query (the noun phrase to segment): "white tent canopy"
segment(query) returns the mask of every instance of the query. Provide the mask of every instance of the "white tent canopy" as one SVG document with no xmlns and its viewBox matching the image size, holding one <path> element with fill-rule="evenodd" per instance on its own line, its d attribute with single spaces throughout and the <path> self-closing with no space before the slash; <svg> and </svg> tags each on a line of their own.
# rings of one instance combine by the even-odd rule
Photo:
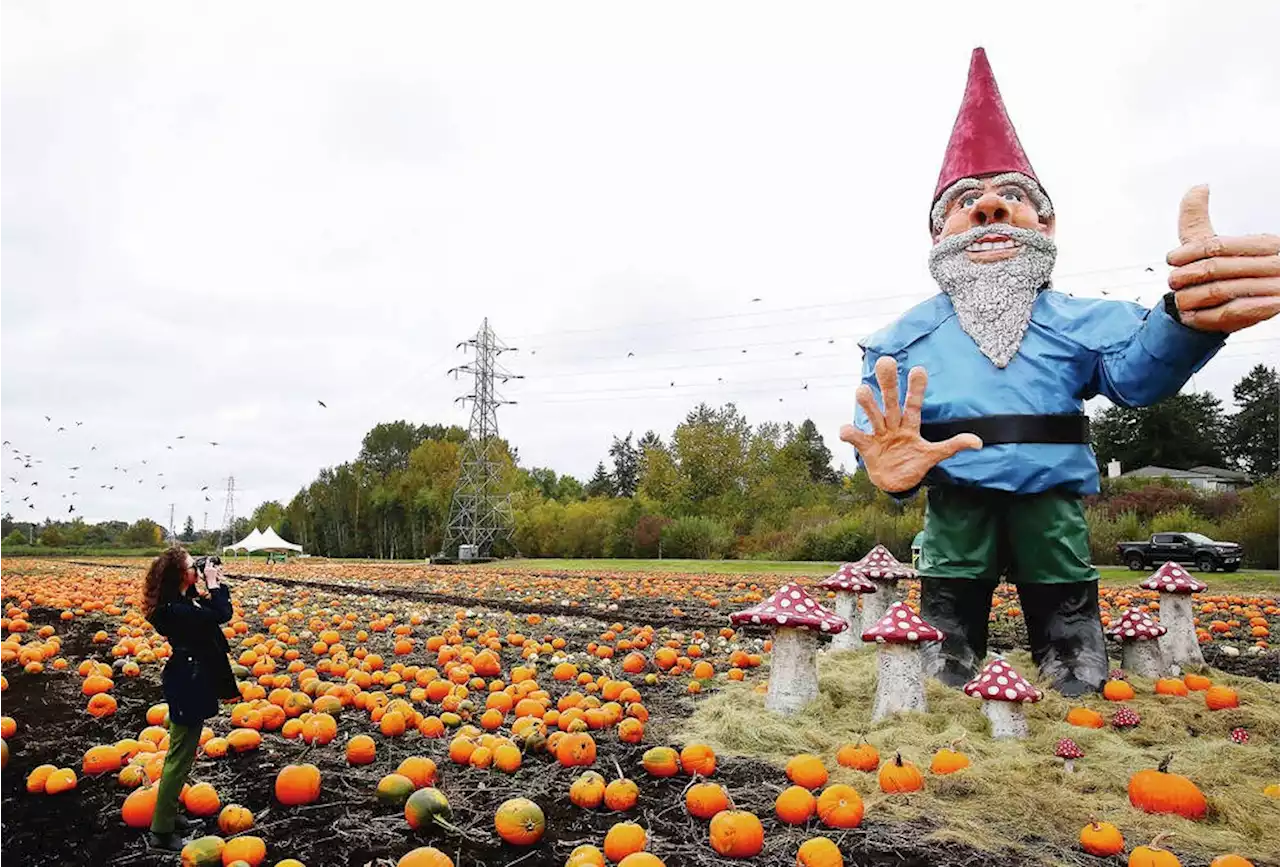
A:
<svg viewBox="0 0 1280 867">
<path fill-rule="evenodd" d="M 260 536 L 256 546 L 248 549 L 277 552 L 284 552 L 291 551 L 301 553 L 303 549 L 301 546 L 283 539 L 269 526 Z"/>
<path fill-rule="evenodd" d="M 261 541 L 263 534 L 255 527 L 246 537 L 239 542 L 231 545 L 224 546 L 223 551 L 236 551 L 238 550 L 251 551 L 257 550 L 257 546 Z"/>
</svg>

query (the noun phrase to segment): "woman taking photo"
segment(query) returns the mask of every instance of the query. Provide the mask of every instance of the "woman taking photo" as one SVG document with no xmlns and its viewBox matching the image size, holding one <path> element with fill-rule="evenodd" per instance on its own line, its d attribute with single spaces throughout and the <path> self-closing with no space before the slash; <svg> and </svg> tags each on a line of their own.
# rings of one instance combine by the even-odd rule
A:
<svg viewBox="0 0 1280 867">
<path fill-rule="evenodd" d="M 170 741 L 160 781 L 149 839 L 151 847 L 179 851 L 185 841 L 175 833 L 175 829 L 186 830 L 191 823 L 178 814 L 178 800 L 195 757 L 204 720 L 218 714 L 219 700 L 240 697 L 228 658 L 229 646 L 220 626 L 233 617 L 228 588 L 222 583 L 220 566 L 208 561 L 202 572 L 185 549 L 175 546 L 156 559 L 148 570 L 143 590 L 143 612 L 157 632 L 169 640 L 172 650 L 163 672 L 163 693 L 168 704 Z"/>
</svg>

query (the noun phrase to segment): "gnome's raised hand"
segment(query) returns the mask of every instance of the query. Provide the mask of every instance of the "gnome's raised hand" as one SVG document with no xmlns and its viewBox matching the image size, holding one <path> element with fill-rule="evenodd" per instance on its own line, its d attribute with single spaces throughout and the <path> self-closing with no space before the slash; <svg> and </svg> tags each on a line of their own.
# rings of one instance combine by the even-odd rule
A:
<svg viewBox="0 0 1280 867">
<path fill-rule="evenodd" d="M 1270 234 L 1224 237 L 1215 234 L 1208 215 L 1209 188 L 1206 184 L 1190 189 L 1181 202 L 1178 225 L 1181 246 L 1168 254 L 1167 261 L 1174 268 L 1169 277 L 1182 323 L 1197 330 L 1216 332 L 1234 332 L 1270 318 L 1280 312 L 1280 235 Z"/>
<path fill-rule="evenodd" d="M 873 483 L 882 490 L 893 493 L 910 490 L 920 483 L 928 471 L 940 462 L 964 450 L 982 448 L 982 440 L 974 434 L 961 434 L 941 442 L 930 442 L 920 436 L 921 413 L 928 373 L 921 367 L 912 368 L 909 374 L 905 406 L 899 403 L 897 363 L 887 355 L 876 362 L 875 371 L 884 402 L 883 413 L 870 387 L 863 383 L 857 388 L 856 399 L 872 426 L 872 433 L 866 433 L 847 423 L 841 428 L 840 438 L 857 449 Z"/>
</svg>

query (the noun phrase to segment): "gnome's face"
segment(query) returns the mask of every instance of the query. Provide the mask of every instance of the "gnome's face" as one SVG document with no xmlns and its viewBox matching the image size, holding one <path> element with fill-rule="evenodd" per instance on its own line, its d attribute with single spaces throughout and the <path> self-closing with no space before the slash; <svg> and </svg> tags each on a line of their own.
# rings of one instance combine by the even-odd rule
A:
<svg viewBox="0 0 1280 867">
<path fill-rule="evenodd" d="M 1031 310 L 1039 290 L 1047 284 L 1056 256 L 1051 205 L 1035 181 L 1019 173 L 1009 172 L 978 178 L 962 178 L 950 186 L 939 198 L 932 215 L 935 245 L 930 255 L 930 270 L 944 292 L 950 296 L 962 327 L 994 365 L 1003 368 L 1014 358 L 1030 320 Z"/>
</svg>

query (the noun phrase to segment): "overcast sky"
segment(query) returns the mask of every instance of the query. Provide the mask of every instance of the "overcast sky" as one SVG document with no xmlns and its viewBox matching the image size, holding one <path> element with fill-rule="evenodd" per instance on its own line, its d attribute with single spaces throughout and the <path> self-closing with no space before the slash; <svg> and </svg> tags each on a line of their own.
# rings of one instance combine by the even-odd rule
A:
<svg viewBox="0 0 1280 867">
<path fill-rule="evenodd" d="M 66 517 L 69 502 L 88 520 L 150 518 L 221 522 L 226 476 L 235 473 L 241 514 L 268 498 L 286 501 L 322 468 L 354 458 L 365 430 L 384 419 L 467 424 L 467 411 L 452 400 L 469 388 L 444 376 L 484 316 L 515 351 L 502 359 L 525 379 L 507 384 L 499 424 L 525 463 L 588 477 L 615 433 L 669 432 L 697 401 L 735 401 L 751 422 L 815 420 L 840 463 L 853 459 L 835 433 L 850 418 L 860 358 L 855 342 L 935 290 L 926 270 L 929 202 L 974 45 L 984 44 L 1025 149 L 1058 210 L 1058 288 L 1154 303 L 1161 297 L 1180 195 L 1193 183 L 1211 183 L 1211 214 L 1219 233 L 1280 232 L 1280 60 L 1280 4 L 1026 4 L 988 8 L 948 3 L 929 16 L 912 4 L 621 4 L 96 3 L 3 0 L 2 418 L 4 439 L 34 460 L 29 470 L 5 449 L 4 507 L 18 517 Z M 1280 322 L 1234 336 L 1193 384 L 1224 396 L 1251 365 L 1280 356 Z"/>
</svg>

